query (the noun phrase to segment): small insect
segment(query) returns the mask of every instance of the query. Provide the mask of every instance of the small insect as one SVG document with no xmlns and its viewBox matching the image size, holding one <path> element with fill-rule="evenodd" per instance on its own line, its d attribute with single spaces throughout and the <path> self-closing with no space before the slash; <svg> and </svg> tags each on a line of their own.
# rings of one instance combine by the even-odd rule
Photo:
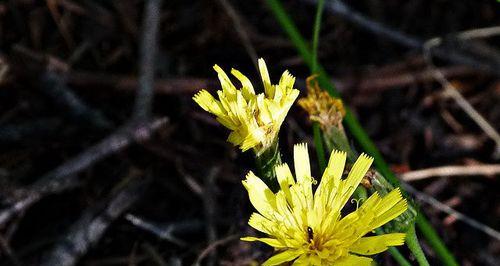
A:
<svg viewBox="0 0 500 266">
<path fill-rule="evenodd" d="M 314 235 L 313 230 L 312 228 L 308 226 L 307 228 L 308 238 L 308 242 L 311 242 L 313 239 Z"/>
</svg>

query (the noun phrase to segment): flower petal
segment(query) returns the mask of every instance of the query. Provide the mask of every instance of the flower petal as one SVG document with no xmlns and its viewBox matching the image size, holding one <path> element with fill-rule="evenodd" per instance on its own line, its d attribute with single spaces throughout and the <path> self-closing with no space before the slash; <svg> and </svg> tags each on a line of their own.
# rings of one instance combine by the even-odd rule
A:
<svg viewBox="0 0 500 266">
<path fill-rule="evenodd" d="M 366 155 L 365 153 L 358 157 L 358 158 L 354 164 L 347 177 L 342 183 L 340 187 L 338 192 L 340 197 L 337 202 L 337 207 L 342 208 L 347 202 L 350 197 L 358 186 L 364 176 L 370 167 L 373 161 L 373 158 Z"/>
<path fill-rule="evenodd" d="M 273 99 L 274 98 L 275 90 L 274 86 L 271 85 L 271 83 L 267 67 L 265 62 L 264 59 L 260 58 L 258 61 L 259 69 L 261 76 L 263 84 L 265 91 L 266 96 L 271 99 Z"/>
<path fill-rule="evenodd" d="M 402 197 L 401 192 L 399 188 L 392 191 L 381 199 L 381 200 L 377 207 L 374 211 L 377 215 L 371 225 L 371 229 L 377 228 L 385 224 L 400 215 L 408 209 L 407 200 Z"/>
<path fill-rule="evenodd" d="M 297 179 L 297 183 L 301 183 L 305 182 L 310 181 L 311 174 L 309 156 L 307 146 L 305 143 L 300 143 L 302 144 L 298 144 L 294 145 L 294 163 L 296 179 Z"/>
<path fill-rule="evenodd" d="M 242 181 L 243 185 L 248 190 L 249 198 L 252 204 L 260 214 L 267 218 L 272 218 L 276 210 L 276 200 L 275 195 L 261 179 L 257 177 L 254 173 L 250 171 L 246 176 L 246 180 Z"/>
<path fill-rule="evenodd" d="M 349 255 L 339 260 L 335 261 L 335 265 L 338 266 L 367 266 L 376 265 L 372 259 L 371 258 L 353 255 Z"/>
<path fill-rule="evenodd" d="M 248 237 L 244 237 L 240 239 L 243 241 L 250 241 L 248 242 L 258 241 L 262 242 L 270 246 L 277 248 L 285 248 L 286 246 L 285 244 L 276 239 L 272 238 L 266 238 Z"/>
<path fill-rule="evenodd" d="M 389 234 L 381 235 L 376 236 L 364 237 L 360 239 L 355 243 L 349 247 L 349 251 L 357 254 L 364 255 L 371 255 L 375 254 L 380 253 L 388 249 L 388 247 L 394 246 L 398 246 L 404 244 L 405 237 L 405 233 L 393 233 Z"/>
<path fill-rule="evenodd" d="M 242 93 L 245 98 L 248 101 L 250 99 L 255 97 L 255 92 L 252 84 L 250 80 L 244 75 L 239 71 L 235 69 L 231 69 L 231 74 L 237 78 L 240 82 L 242 85 Z"/>
<path fill-rule="evenodd" d="M 278 265 L 286 262 L 291 261 L 298 257 L 300 254 L 300 252 L 296 250 L 286 250 L 284 251 L 279 253 L 273 256 L 267 260 L 261 265 L 266 266 Z"/>
<path fill-rule="evenodd" d="M 248 224 L 255 229 L 259 231 L 270 235 L 274 234 L 274 231 L 277 226 L 275 221 L 274 220 L 270 220 L 258 213 L 254 213 L 250 216 Z"/>
</svg>

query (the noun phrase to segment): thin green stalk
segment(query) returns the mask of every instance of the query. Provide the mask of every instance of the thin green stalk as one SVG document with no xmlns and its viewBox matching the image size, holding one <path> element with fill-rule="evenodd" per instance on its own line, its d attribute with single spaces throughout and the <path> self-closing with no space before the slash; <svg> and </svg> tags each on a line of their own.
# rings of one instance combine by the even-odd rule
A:
<svg viewBox="0 0 500 266">
<path fill-rule="evenodd" d="M 325 152 L 322 139 L 322 133 L 319 125 L 316 121 L 313 124 L 313 132 L 314 142 L 316 147 L 316 151 L 320 170 L 320 174 L 321 173 L 325 170 L 326 166 Z"/>
<path fill-rule="evenodd" d="M 415 229 L 415 225 L 411 225 L 409 229 L 406 234 L 406 242 L 410 250 L 411 250 L 420 266 L 430 266 L 429 262 L 427 260 L 423 251 L 421 247 L 418 243 L 419 243 L 416 233 Z"/>
<path fill-rule="evenodd" d="M 397 263 L 402 266 L 412 266 L 410 262 L 407 260 L 406 259 L 395 247 L 389 247 L 388 250 L 389 252 Z"/>
<path fill-rule="evenodd" d="M 324 7 L 324 0 L 319 0 L 317 6 L 313 31 L 312 48 L 312 56 L 313 60 L 312 64 L 311 71 L 313 74 L 317 71 L 318 61 L 318 54 L 319 36 L 321 25 L 321 19 Z"/>
<path fill-rule="evenodd" d="M 312 43 L 313 45 L 312 50 L 312 54 L 313 62 L 311 68 L 311 72 L 314 74 L 317 70 L 318 62 L 318 58 L 317 54 L 319 39 L 319 35 L 321 24 L 321 17 L 323 12 L 324 4 L 324 0 L 319 0 L 317 7 L 314 24 L 313 31 Z M 317 154 L 320 172 L 323 172 L 326 167 L 324 145 L 323 147 L 322 135 L 321 130 L 319 125 L 316 121 L 313 125 L 313 136 Z"/>
<path fill-rule="evenodd" d="M 331 96 L 336 97 L 340 96 L 338 92 L 334 87 L 325 71 L 320 64 L 314 67 L 314 59 L 305 41 L 290 18 L 279 0 L 267 0 L 268 5 L 276 18 L 287 34 L 301 56 L 310 69 L 316 68 L 319 74 L 318 80 L 322 88 L 325 88 Z M 344 121 L 355 138 L 364 150 L 369 154 L 375 158 L 375 165 L 379 170 L 388 180 L 392 184 L 396 187 L 400 187 L 399 182 L 383 159 L 380 153 L 360 124 L 347 107 Z M 446 247 L 435 231 L 422 213 L 417 216 L 417 224 L 426 239 L 445 265 L 452 266 L 458 265 L 457 261 L 451 253 Z"/>
<path fill-rule="evenodd" d="M 416 218 L 417 225 L 418 225 L 420 230 L 425 237 L 429 235 L 433 237 L 426 238 L 428 243 L 439 256 L 443 262 L 452 262 L 446 265 L 458 266 L 458 264 L 453 256 L 441 240 L 428 220 L 423 216 L 419 214 Z"/>
</svg>

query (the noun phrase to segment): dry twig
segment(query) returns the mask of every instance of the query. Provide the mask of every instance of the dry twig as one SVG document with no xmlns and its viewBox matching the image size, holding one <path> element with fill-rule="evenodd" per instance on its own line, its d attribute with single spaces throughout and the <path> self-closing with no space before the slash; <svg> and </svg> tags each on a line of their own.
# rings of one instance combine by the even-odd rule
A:
<svg viewBox="0 0 500 266">
<path fill-rule="evenodd" d="M 401 179 L 408 182 L 413 181 L 425 179 L 432 177 L 438 177 L 461 176 L 494 176 L 500 174 L 500 164 L 494 164 L 490 165 L 482 165 L 460 166 L 447 166 L 431 168 L 413 171 L 407 172 L 400 175 Z"/>
<path fill-rule="evenodd" d="M 437 209 L 446 213 L 454 217 L 458 220 L 460 220 L 472 227 L 477 229 L 483 232 L 497 240 L 500 241 L 500 232 L 488 226 L 483 224 L 472 218 L 462 213 L 457 211 L 427 194 L 419 191 L 410 185 L 402 182 L 402 185 L 406 191 L 412 194 L 419 200 L 427 203 L 431 205 Z"/>
<path fill-rule="evenodd" d="M 343 2 L 339 0 L 325 2 L 325 10 L 354 24 L 368 31 L 399 44 L 414 49 L 423 50 L 425 47 L 425 42 L 418 38 L 398 31 L 378 22 L 366 17 L 360 13 L 354 10 Z M 480 69 L 494 74 L 500 77 L 500 63 L 493 60 L 489 62 L 484 62 L 468 55 L 460 51 L 451 49 L 446 47 L 436 47 L 432 52 L 433 55 L 445 60 L 458 64 L 466 65 L 476 69 Z M 303 0 L 307 3 L 317 4 L 317 0 Z"/>
<path fill-rule="evenodd" d="M 433 38 L 424 43 L 424 55 L 435 78 L 441 84 L 444 89 L 446 94 L 454 99 L 458 106 L 462 108 L 467 115 L 496 143 L 495 157 L 500 157 L 500 135 L 496 130 L 463 96 L 446 78 L 444 74 L 438 69 L 437 69 L 432 60 L 433 51 L 439 48 L 439 45 L 443 42 L 443 38 Z M 456 38 L 463 40 L 474 38 L 482 38 L 489 37 L 500 34 L 500 25 L 499 27 L 495 27 L 476 29 L 464 31 L 456 35 Z"/>
<path fill-rule="evenodd" d="M 139 65 L 140 69 L 139 84 L 134 112 L 135 118 L 137 121 L 146 120 L 151 116 L 152 108 L 153 94 L 155 67 L 155 63 L 158 46 L 157 42 L 160 19 L 160 14 L 161 0 L 147 0 L 145 6 L 145 13 L 143 17 L 143 33 L 140 46 L 140 61 Z"/>
<path fill-rule="evenodd" d="M 36 202 L 42 197 L 46 195 L 63 191 L 75 186 L 79 183 L 77 174 L 90 167 L 101 160 L 125 148 L 134 142 L 139 142 L 144 141 L 150 137 L 151 133 L 165 125 L 167 121 L 166 117 L 154 120 L 148 124 L 128 125 L 103 140 L 45 175 L 27 189 L 25 193 L 10 206 L 0 211 L 0 227 L 3 227 L 13 216 L 22 212 L 29 208 L 32 204 Z"/>
<path fill-rule="evenodd" d="M 42 264 L 48 266 L 52 265 L 69 266 L 76 265 L 78 261 L 92 246 L 98 242 L 111 223 L 115 220 L 137 200 L 145 189 L 145 181 L 141 180 L 136 177 L 132 177 L 133 180 L 129 181 L 116 195 L 106 202 L 104 209 L 99 205 L 96 207 L 92 207 L 85 211 L 78 221 L 74 224 L 66 234 L 61 242 L 57 243 L 46 259 Z"/>
</svg>

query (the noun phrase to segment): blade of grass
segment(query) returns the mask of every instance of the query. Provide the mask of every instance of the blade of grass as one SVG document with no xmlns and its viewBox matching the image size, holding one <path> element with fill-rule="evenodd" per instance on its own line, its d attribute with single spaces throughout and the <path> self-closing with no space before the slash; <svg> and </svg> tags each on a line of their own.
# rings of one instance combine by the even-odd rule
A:
<svg viewBox="0 0 500 266">
<path fill-rule="evenodd" d="M 311 70 L 312 75 L 317 71 L 318 61 L 318 57 L 317 53 L 319 40 L 319 34 L 321 26 L 321 17 L 323 12 L 324 6 L 324 0 L 319 0 L 317 7 L 313 29 L 313 34 L 312 41 L 313 45 L 312 50 L 312 56 L 313 60 Z M 324 171 L 326 167 L 325 156 L 325 152 L 323 143 L 322 139 L 322 133 L 319 125 L 316 121 L 313 125 L 313 134 L 320 171 L 320 173 Z"/>
<path fill-rule="evenodd" d="M 318 80 L 322 88 L 326 89 L 332 97 L 336 97 L 340 98 L 340 95 L 331 82 L 330 79 L 320 64 L 315 65 L 313 56 L 305 41 L 290 18 L 279 0 L 267 0 L 268 5 L 281 26 L 285 31 L 296 48 L 298 52 L 310 69 L 316 68 L 319 74 Z M 375 165 L 382 174 L 387 178 L 390 183 L 396 187 L 400 187 L 399 181 L 392 172 L 380 153 L 351 111 L 346 107 L 346 114 L 344 121 L 351 133 L 355 138 L 363 149 L 367 153 L 374 157 L 375 161 Z M 417 220 L 417 224 L 427 241 L 437 254 L 445 265 L 453 266 L 458 265 L 457 261 L 434 230 L 423 214 L 420 211 Z"/>
<path fill-rule="evenodd" d="M 317 70 L 318 62 L 318 52 L 319 36 L 321 25 L 321 19 L 324 7 L 324 0 L 319 0 L 317 6 L 317 8 L 315 18 L 313 31 L 312 46 L 312 58 L 313 60 L 311 69 L 312 75 L 313 73 L 314 75 Z"/>
</svg>

